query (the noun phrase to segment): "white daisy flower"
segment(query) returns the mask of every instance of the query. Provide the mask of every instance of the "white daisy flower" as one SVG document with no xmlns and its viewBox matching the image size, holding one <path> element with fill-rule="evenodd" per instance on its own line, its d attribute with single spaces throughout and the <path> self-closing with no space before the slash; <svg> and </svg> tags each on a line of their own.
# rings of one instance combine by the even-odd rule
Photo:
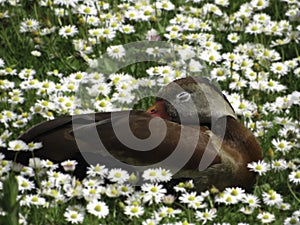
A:
<svg viewBox="0 0 300 225">
<path fill-rule="evenodd" d="M 129 177 L 129 173 L 126 171 L 122 169 L 111 169 L 108 173 L 107 179 L 108 178 L 111 182 L 115 182 L 121 184 L 126 182 L 127 180 L 128 182 Z"/>
<path fill-rule="evenodd" d="M 197 221 L 201 221 L 202 224 L 206 224 L 209 221 L 213 221 L 213 220 L 217 215 L 217 211 L 214 207 L 214 209 L 205 209 L 205 211 L 204 212 L 198 211 L 196 211 L 195 216 Z"/>
<path fill-rule="evenodd" d="M 62 161 L 61 165 L 64 169 L 66 171 L 74 171 L 78 162 L 77 162 L 74 160 L 67 160 L 63 162 Z"/>
<path fill-rule="evenodd" d="M 179 199 L 180 202 L 188 205 L 188 207 L 195 209 L 199 209 L 204 208 L 208 205 L 205 203 L 203 203 L 204 199 L 201 195 L 197 195 L 197 193 L 195 192 L 187 193 L 189 192 L 183 192 Z"/>
<path fill-rule="evenodd" d="M 27 145 L 24 141 L 20 140 L 13 140 L 14 141 L 10 141 L 8 144 L 8 150 L 17 151 L 26 151 L 28 150 L 28 146 Z"/>
<path fill-rule="evenodd" d="M 275 216 L 272 214 L 268 212 L 262 212 L 257 215 L 257 219 L 258 219 L 263 223 L 270 223 L 274 221 L 275 221 Z"/>
<path fill-rule="evenodd" d="M 60 28 L 59 31 L 59 35 L 60 35 L 65 38 L 71 37 L 75 36 L 78 32 L 78 28 L 76 26 L 72 25 L 67 25 L 65 26 Z"/>
<path fill-rule="evenodd" d="M 255 195 L 251 194 L 245 194 L 243 197 L 242 202 L 246 203 L 246 205 L 247 203 L 249 207 L 254 208 L 260 207 L 260 202 L 259 198 Z"/>
<path fill-rule="evenodd" d="M 237 43 L 238 42 L 240 38 L 238 34 L 236 33 L 232 33 L 227 36 L 227 40 L 232 43 Z"/>
<path fill-rule="evenodd" d="M 72 224 L 81 224 L 83 222 L 84 218 L 84 213 L 79 212 L 76 210 L 68 210 L 68 208 L 64 214 L 64 216 L 67 222 L 70 222 Z"/>
<path fill-rule="evenodd" d="M 45 198 L 40 196 L 41 195 L 31 194 L 27 194 L 29 195 L 25 195 L 20 202 L 20 205 L 24 205 L 29 206 L 33 205 L 36 206 L 45 206 L 46 202 L 46 199 Z"/>
<path fill-rule="evenodd" d="M 130 218 L 135 217 L 139 218 L 141 216 L 144 214 L 144 208 L 142 206 L 136 205 L 127 205 L 129 206 L 125 206 L 124 213 L 124 214 L 129 216 Z"/>
<path fill-rule="evenodd" d="M 282 196 L 275 191 L 274 190 L 270 190 L 267 192 L 265 192 L 262 194 L 263 200 L 264 203 L 269 206 L 275 206 L 282 203 L 283 201 L 283 200 Z"/>
<path fill-rule="evenodd" d="M 22 33 L 29 32 L 33 32 L 39 29 L 39 25 L 40 26 L 38 21 L 34 19 L 25 19 L 25 21 L 21 22 L 20 32 Z"/>
<path fill-rule="evenodd" d="M 16 176 L 20 192 L 23 193 L 27 191 L 33 190 L 35 187 L 35 186 L 34 182 L 30 181 L 29 179 L 25 178 L 22 176 L 17 176 L 17 178 Z"/>
<path fill-rule="evenodd" d="M 289 175 L 288 177 L 290 182 L 295 183 L 293 184 L 299 185 L 300 183 L 300 170 L 295 170 L 297 171 L 292 171 Z"/>
<path fill-rule="evenodd" d="M 109 209 L 105 202 L 95 200 L 93 201 L 88 203 L 87 207 L 87 211 L 91 214 L 94 215 L 99 218 L 105 218 L 109 213 Z"/>
<path fill-rule="evenodd" d="M 96 164 L 94 167 L 94 165 L 90 165 L 87 170 L 87 175 L 90 177 L 94 177 L 99 176 L 100 178 L 104 178 L 107 174 L 108 173 L 108 169 L 103 165 Z"/>
<path fill-rule="evenodd" d="M 261 161 L 249 163 L 247 167 L 251 170 L 249 171 L 253 171 L 259 174 L 260 175 L 261 175 L 265 174 L 268 170 L 269 172 L 270 168 L 269 164 L 265 163 L 266 162 L 259 160 Z"/>
<path fill-rule="evenodd" d="M 158 203 L 160 203 L 165 195 L 166 191 L 167 192 L 165 188 L 164 189 L 162 185 L 154 184 L 150 184 L 146 183 L 141 186 L 142 191 L 144 192 L 143 198 L 144 202 L 149 202 L 149 204 Z"/>
<path fill-rule="evenodd" d="M 115 59 L 119 59 L 123 58 L 126 54 L 125 48 L 121 45 L 114 45 L 116 46 L 111 46 L 107 48 L 107 53 L 110 57 Z"/>
</svg>

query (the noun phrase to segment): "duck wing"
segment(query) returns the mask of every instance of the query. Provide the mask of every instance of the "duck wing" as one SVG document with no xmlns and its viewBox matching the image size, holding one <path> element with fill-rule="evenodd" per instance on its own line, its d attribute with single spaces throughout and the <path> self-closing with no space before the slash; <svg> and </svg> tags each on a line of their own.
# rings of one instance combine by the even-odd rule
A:
<svg viewBox="0 0 300 225">
<path fill-rule="evenodd" d="M 80 165 L 78 173 L 83 174 L 87 165 L 99 163 L 104 164 L 110 167 L 122 167 L 129 170 L 145 169 L 151 167 L 159 167 L 170 168 L 173 172 L 183 168 L 191 170 L 198 169 L 201 158 L 205 152 L 212 156 L 211 164 L 219 163 L 218 150 L 208 141 L 211 137 L 207 132 L 208 128 L 199 126 L 186 126 L 173 122 L 159 118 L 155 118 L 147 113 L 140 111 L 133 110 L 126 111 L 90 114 L 63 117 L 41 123 L 33 127 L 20 136 L 19 139 L 29 142 L 42 142 L 43 147 L 34 151 L 34 156 L 39 158 L 48 159 L 54 162 L 61 162 L 68 159 L 73 159 L 78 161 Z M 19 152 L 18 155 L 19 162 L 26 164 L 32 156 L 31 152 Z"/>
</svg>

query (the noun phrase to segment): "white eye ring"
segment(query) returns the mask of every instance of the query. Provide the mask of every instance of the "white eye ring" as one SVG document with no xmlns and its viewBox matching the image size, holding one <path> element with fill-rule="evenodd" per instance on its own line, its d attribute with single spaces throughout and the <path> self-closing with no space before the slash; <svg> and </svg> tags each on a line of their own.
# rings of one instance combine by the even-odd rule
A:
<svg viewBox="0 0 300 225">
<path fill-rule="evenodd" d="M 186 92 L 182 92 L 178 94 L 177 95 L 176 97 L 179 101 L 184 102 L 189 101 L 191 97 L 190 93 Z"/>
</svg>

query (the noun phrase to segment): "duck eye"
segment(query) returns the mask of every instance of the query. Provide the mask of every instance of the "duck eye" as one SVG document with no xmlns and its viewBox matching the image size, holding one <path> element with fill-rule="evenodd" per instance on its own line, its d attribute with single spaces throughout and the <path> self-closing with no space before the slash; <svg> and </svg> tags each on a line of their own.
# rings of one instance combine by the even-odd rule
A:
<svg viewBox="0 0 300 225">
<path fill-rule="evenodd" d="M 186 92 L 182 92 L 180 93 L 175 97 L 179 100 L 179 101 L 184 102 L 188 101 L 191 97 L 190 93 Z"/>
</svg>

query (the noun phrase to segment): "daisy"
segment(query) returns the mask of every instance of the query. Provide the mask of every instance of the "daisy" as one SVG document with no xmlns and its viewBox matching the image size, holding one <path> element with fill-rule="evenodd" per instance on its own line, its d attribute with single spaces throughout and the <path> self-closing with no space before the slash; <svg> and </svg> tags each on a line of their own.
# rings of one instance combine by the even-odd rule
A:
<svg viewBox="0 0 300 225">
<path fill-rule="evenodd" d="M 275 148 L 275 150 L 276 150 L 283 153 L 284 154 L 285 154 L 291 150 L 293 146 L 291 143 L 291 142 L 285 140 L 273 139 L 271 142 Z"/>
<path fill-rule="evenodd" d="M 87 24 L 91 25 L 95 27 L 99 26 L 100 22 L 100 19 L 96 16 L 88 16 L 86 19 Z"/>
<path fill-rule="evenodd" d="M 159 178 L 158 182 L 167 182 L 171 180 L 172 178 L 172 172 L 171 174 L 170 170 L 164 169 L 162 168 L 158 168 L 158 172 L 160 176 L 159 177 Z"/>
<path fill-rule="evenodd" d="M 295 170 L 297 171 L 292 171 L 289 175 L 288 177 L 290 182 L 291 182 L 297 185 L 300 184 L 300 170 Z"/>
<path fill-rule="evenodd" d="M 107 175 L 108 172 L 108 169 L 103 165 L 96 164 L 94 167 L 94 165 L 90 165 L 87 169 L 87 173 L 88 177 L 96 177 L 100 176 L 98 177 L 103 178 Z"/>
<path fill-rule="evenodd" d="M 58 168 L 60 166 L 57 164 L 55 164 L 51 161 L 47 159 L 48 160 L 41 160 L 41 164 L 43 168 L 48 168 L 54 170 Z"/>
<path fill-rule="evenodd" d="M 14 141 L 10 141 L 8 144 L 8 150 L 17 151 L 26 151 L 28 150 L 28 146 L 27 145 L 24 141 L 20 140 L 13 140 Z"/>
<path fill-rule="evenodd" d="M 214 0 L 214 3 L 221 6 L 226 7 L 228 7 L 230 3 L 229 4 L 229 0 Z"/>
<path fill-rule="evenodd" d="M 283 211 L 285 211 L 290 210 L 291 206 L 289 203 L 285 203 L 283 202 L 275 206 L 277 207 L 277 208 Z"/>
<path fill-rule="evenodd" d="M 125 13 L 125 18 L 129 19 L 130 20 L 136 21 L 140 20 L 141 16 L 140 18 L 140 12 L 135 9 L 128 9 L 130 10 L 126 10 Z"/>
<path fill-rule="evenodd" d="M 236 33 L 232 33 L 227 36 L 227 40 L 232 43 L 237 43 L 238 42 L 240 38 L 238 34 Z"/>
<path fill-rule="evenodd" d="M 130 218 L 135 217 L 139 218 L 141 216 L 144 214 L 144 208 L 142 206 L 136 205 L 127 205 L 129 206 L 125 206 L 124 213 L 124 214 L 129 216 Z"/>
<path fill-rule="evenodd" d="M 81 224 L 83 222 L 84 218 L 84 213 L 79 212 L 76 210 L 68 210 L 68 208 L 64 214 L 64 216 L 67 222 L 70 222 L 72 224 Z"/>
<path fill-rule="evenodd" d="M 174 10 L 175 6 L 171 1 L 167 0 L 163 0 L 161 1 L 157 1 L 156 4 L 156 8 L 158 9 L 162 9 L 168 11 Z"/>
<path fill-rule="evenodd" d="M 253 16 L 253 20 L 256 22 L 260 22 L 262 24 L 267 24 L 269 23 L 271 19 L 270 16 L 264 13 L 258 13 L 260 14 L 256 14 Z"/>
<path fill-rule="evenodd" d="M 28 179 L 21 176 L 17 176 L 18 186 L 21 193 L 23 193 L 27 191 L 33 190 L 35 187 L 34 182 L 33 182 Z"/>
<path fill-rule="evenodd" d="M 263 223 L 270 223 L 274 221 L 275 221 L 275 216 L 272 214 L 268 212 L 262 212 L 257 215 L 257 219 L 258 219 Z"/>
<path fill-rule="evenodd" d="M 245 87 L 246 87 L 247 83 L 247 81 L 243 79 L 238 79 L 240 80 L 237 80 L 233 82 L 230 83 L 229 86 L 230 89 L 239 90 L 240 90 Z"/>
<path fill-rule="evenodd" d="M 299 217 L 293 216 L 291 217 L 287 217 L 284 221 L 284 225 L 299 225 L 300 223 Z"/>
<path fill-rule="evenodd" d="M 99 218 L 105 218 L 109 213 L 109 209 L 105 202 L 95 200 L 90 202 L 87 205 L 87 210 L 90 214 L 94 215 Z"/>
<path fill-rule="evenodd" d="M 135 30 L 134 26 L 128 24 L 126 25 L 122 25 L 120 32 L 121 31 L 123 33 L 128 34 L 136 32 L 135 31 Z"/>
<path fill-rule="evenodd" d="M 224 190 L 224 194 L 228 194 L 232 196 L 238 200 L 238 201 L 242 199 L 244 196 L 245 190 L 241 189 L 243 188 L 235 187 L 237 188 L 227 188 Z"/>
<path fill-rule="evenodd" d="M 141 189 L 144 193 L 143 198 L 144 202 L 149 202 L 149 204 L 158 203 L 160 203 L 165 195 L 166 191 L 167 192 L 165 188 L 162 187 L 164 186 L 157 184 L 150 184 L 146 183 L 141 186 Z"/>
<path fill-rule="evenodd" d="M 97 9 L 94 7 L 93 7 L 86 5 L 82 4 L 78 6 L 77 9 L 80 14 L 85 15 L 95 15 L 93 16 L 97 15 Z"/>
<path fill-rule="evenodd" d="M 160 36 L 158 32 L 154 29 L 153 28 L 151 29 L 148 31 L 147 30 L 146 36 L 146 40 L 151 41 L 158 41 L 160 40 Z"/>
<path fill-rule="evenodd" d="M 74 160 L 67 160 L 63 162 L 62 161 L 61 165 L 67 173 L 67 171 L 74 171 L 76 167 L 76 166 L 78 163 Z"/>
<path fill-rule="evenodd" d="M 71 37 L 75 36 L 78 32 L 78 30 L 76 26 L 72 25 L 66 25 L 68 26 L 61 27 L 59 30 L 59 35 L 60 35 L 65 38 Z"/>
<path fill-rule="evenodd" d="M 110 185 L 106 185 L 105 192 L 106 195 L 111 198 L 116 198 L 120 196 L 120 187 L 119 185 L 121 184 L 114 184 Z"/>
<path fill-rule="evenodd" d="M 69 175 L 61 173 L 62 172 L 51 171 L 53 170 L 49 170 L 45 173 L 47 173 L 49 181 L 53 182 L 55 185 L 59 185 L 64 184 L 69 182 L 71 178 Z"/>
<path fill-rule="evenodd" d="M 22 69 L 20 73 L 18 74 L 19 78 L 28 80 L 34 79 L 33 78 L 36 73 L 37 72 L 33 69 L 29 69 L 25 68 L 26 69 Z"/>
<path fill-rule="evenodd" d="M 223 81 L 227 79 L 230 74 L 230 70 L 226 68 L 220 67 L 214 67 L 216 68 L 212 69 L 211 74 L 211 79 L 216 79 L 218 81 Z"/>
<path fill-rule="evenodd" d="M 41 142 L 31 142 L 29 143 L 28 144 L 28 150 L 31 151 L 42 148 L 43 146 Z"/>
<path fill-rule="evenodd" d="M 121 184 L 126 182 L 127 180 L 128 182 L 129 177 L 129 173 L 127 171 L 120 169 L 111 169 L 108 173 L 107 179 L 108 178 L 111 182 L 115 182 Z"/>
<path fill-rule="evenodd" d="M 174 195 L 169 194 L 169 195 L 164 196 L 163 199 L 163 203 L 167 205 L 171 205 L 175 202 L 175 198 L 176 199 Z"/>
<path fill-rule="evenodd" d="M 146 170 L 145 170 L 142 175 L 142 176 L 145 181 L 156 182 L 159 180 L 159 176 L 158 169 L 154 169 L 150 168 Z"/>
<path fill-rule="evenodd" d="M 101 186 L 92 186 L 94 187 L 89 187 L 85 188 L 82 190 L 82 194 L 83 196 L 86 201 L 90 201 L 97 200 L 101 198 L 101 194 L 103 189 Z"/>
<path fill-rule="evenodd" d="M 117 102 L 123 104 L 131 104 L 135 98 L 135 97 L 131 92 L 125 91 L 119 91 L 121 92 L 117 92 L 113 93 L 113 95 L 111 99 L 111 102 Z"/>
<path fill-rule="evenodd" d="M 158 225 L 159 223 L 157 220 L 153 219 L 147 219 L 141 223 L 143 224 L 141 225 Z"/>
<path fill-rule="evenodd" d="M 246 33 L 254 34 L 258 34 L 262 33 L 262 25 L 260 23 L 254 22 L 250 22 L 252 23 L 248 24 L 245 30 Z"/>
<path fill-rule="evenodd" d="M 128 196 L 133 193 L 134 189 L 133 190 L 132 186 L 126 185 L 127 184 L 120 186 L 119 191 L 120 191 L 120 195 L 124 196 Z"/>
<path fill-rule="evenodd" d="M 149 21 L 149 19 L 153 16 L 155 16 L 155 10 L 151 5 L 147 5 L 143 7 L 143 9 L 142 7 L 140 11 L 140 15 L 139 15 L 141 20 L 145 21 Z"/>
<path fill-rule="evenodd" d="M 63 8 L 55 8 L 54 11 L 55 16 L 59 17 L 63 17 L 68 15 L 68 11 Z"/>
<path fill-rule="evenodd" d="M 189 192 L 183 192 L 179 199 L 180 202 L 188 205 L 188 207 L 195 209 L 205 208 L 207 206 L 206 203 L 203 203 L 204 199 L 201 195 L 197 195 L 197 193 L 195 192 L 187 193 Z"/>
<path fill-rule="evenodd" d="M 243 206 L 242 209 L 241 207 L 239 211 L 245 214 L 246 215 L 250 215 L 254 212 L 254 208 L 252 207 L 247 206 Z"/>
<path fill-rule="evenodd" d="M 269 190 L 268 192 L 264 192 L 262 195 L 263 199 L 263 201 L 266 205 L 271 206 L 277 205 L 282 203 L 283 201 L 282 196 L 275 191 L 273 190 Z"/>
<path fill-rule="evenodd" d="M 288 69 L 293 69 L 297 67 L 298 66 L 298 62 L 297 59 L 291 59 L 293 60 L 288 60 L 283 63 L 285 64 L 290 68 Z"/>
<path fill-rule="evenodd" d="M 268 164 L 263 161 L 259 160 L 260 161 L 256 162 L 249 163 L 247 167 L 251 170 L 249 171 L 253 171 L 259 174 L 260 175 L 261 175 L 265 174 L 268 170 L 269 172 L 270 168 L 269 164 Z"/>
<path fill-rule="evenodd" d="M 101 34 L 99 38 L 101 40 L 106 40 L 111 41 L 115 38 L 116 34 L 116 31 L 114 30 L 110 27 L 106 28 L 100 28 Z"/>
<path fill-rule="evenodd" d="M 270 68 L 270 70 L 274 73 L 279 75 L 279 77 L 286 75 L 288 72 L 288 67 L 285 63 L 277 62 L 275 63 L 273 63 Z"/>
<path fill-rule="evenodd" d="M 40 51 L 34 50 L 32 52 L 31 50 L 31 55 L 35 56 L 36 57 L 40 57 L 42 54 Z"/>
<path fill-rule="evenodd" d="M 252 194 L 245 194 L 243 197 L 242 202 L 243 202 L 247 204 L 248 204 L 249 207 L 254 208 L 260 207 L 260 201 L 258 197 Z"/>
<path fill-rule="evenodd" d="M 25 205 L 29 206 L 33 205 L 38 206 L 45 206 L 46 202 L 46 199 L 42 197 L 39 195 L 32 194 L 28 194 L 27 196 L 26 194 L 20 202 L 21 205 Z"/>
<path fill-rule="evenodd" d="M 211 65 L 211 64 L 215 64 L 219 61 L 221 60 L 221 56 L 219 52 L 212 50 L 205 50 L 207 51 L 203 51 L 200 55 L 200 58 L 207 62 Z"/>
<path fill-rule="evenodd" d="M 234 65 L 233 69 L 240 70 L 240 69 L 245 70 L 252 67 L 254 63 L 253 64 L 253 60 L 247 57 L 240 57 L 242 58 L 238 58 L 236 61 L 236 63 L 239 68 L 235 68 L 235 67 Z"/>
<path fill-rule="evenodd" d="M 288 164 L 287 164 L 286 160 L 282 159 L 277 159 L 279 160 L 273 160 L 272 162 L 272 166 L 271 164 L 272 170 L 273 168 L 275 172 L 276 172 L 287 169 L 288 168 Z"/>
<path fill-rule="evenodd" d="M 113 105 L 110 99 L 103 99 L 99 100 L 96 100 L 93 104 L 93 105 L 98 112 L 105 112 L 112 111 L 113 109 Z"/>
<path fill-rule="evenodd" d="M 65 6 L 68 8 L 70 7 L 74 8 L 77 7 L 77 4 L 79 0 L 54 0 L 53 3 L 54 5 L 58 5 Z"/>
<path fill-rule="evenodd" d="M 100 186 L 103 182 L 103 180 L 102 179 L 94 178 L 85 178 L 82 182 L 84 187 L 88 188 L 92 188 Z"/>
<path fill-rule="evenodd" d="M 267 0 L 252 0 L 250 3 L 251 6 L 258 10 L 261 10 L 267 8 L 269 5 L 269 1 Z"/>
<path fill-rule="evenodd" d="M 92 88 L 87 88 L 89 95 L 94 96 L 98 96 L 99 94 L 101 95 L 108 96 L 111 91 L 111 85 L 107 83 L 103 82 L 104 83 L 98 83 L 98 82 L 91 87 Z"/>
<path fill-rule="evenodd" d="M 29 32 L 33 32 L 39 29 L 39 25 L 40 26 L 38 21 L 34 19 L 25 19 L 25 21 L 21 22 L 20 28 L 20 32 L 22 33 Z"/>
<path fill-rule="evenodd" d="M 204 212 L 198 211 L 196 211 L 195 216 L 197 221 L 201 221 L 202 224 L 206 224 L 209 221 L 211 221 L 218 215 L 216 214 L 217 210 L 215 209 L 209 209 L 211 210 L 205 209 L 205 211 Z"/>
<path fill-rule="evenodd" d="M 214 4 L 207 3 L 203 6 L 203 10 L 205 14 L 210 12 L 218 16 L 222 16 L 223 14 L 219 7 Z"/>
<path fill-rule="evenodd" d="M 188 66 L 189 71 L 193 73 L 197 72 L 201 72 L 203 70 L 203 66 L 199 61 L 192 59 L 191 59 Z"/>
<path fill-rule="evenodd" d="M 279 83 L 281 82 L 279 82 L 271 79 L 267 81 L 263 81 L 262 83 L 264 86 L 266 91 L 267 90 L 271 92 L 280 92 L 286 89 L 287 89 L 287 87 L 281 84 Z"/>
<path fill-rule="evenodd" d="M 228 193 L 221 193 L 216 197 L 215 202 L 220 203 L 224 203 L 226 205 L 233 205 L 238 203 L 239 201 L 239 199 L 232 195 Z"/>
<path fill-rule="evenodd" d="M 157 212 L 160 216 L 160 217 L 164 217 L 173 218 L 175 217 L 183 211 L 179 209 L 174 209 L 171 207 L 170 207 L 163 206 L 159 208 Z"/>
<path fill-rule="evenodd" d="M 170 31 L 172 32 L 166 33 L 165 32 L 163 36 L 169 40 L 169 41 L 172 40 L 179 40 L 181 38 L 182 34 L 178 32 Z"/>
<path fill-rule="evenodd" d="M 122 45 L 114 45 L 116 46 L 111 46 L 107 48 L 107 53 L 110 57 L 115 59 L 119 59 L 123 58 L 126 54 L 125 49 Z"/>
</svg>

